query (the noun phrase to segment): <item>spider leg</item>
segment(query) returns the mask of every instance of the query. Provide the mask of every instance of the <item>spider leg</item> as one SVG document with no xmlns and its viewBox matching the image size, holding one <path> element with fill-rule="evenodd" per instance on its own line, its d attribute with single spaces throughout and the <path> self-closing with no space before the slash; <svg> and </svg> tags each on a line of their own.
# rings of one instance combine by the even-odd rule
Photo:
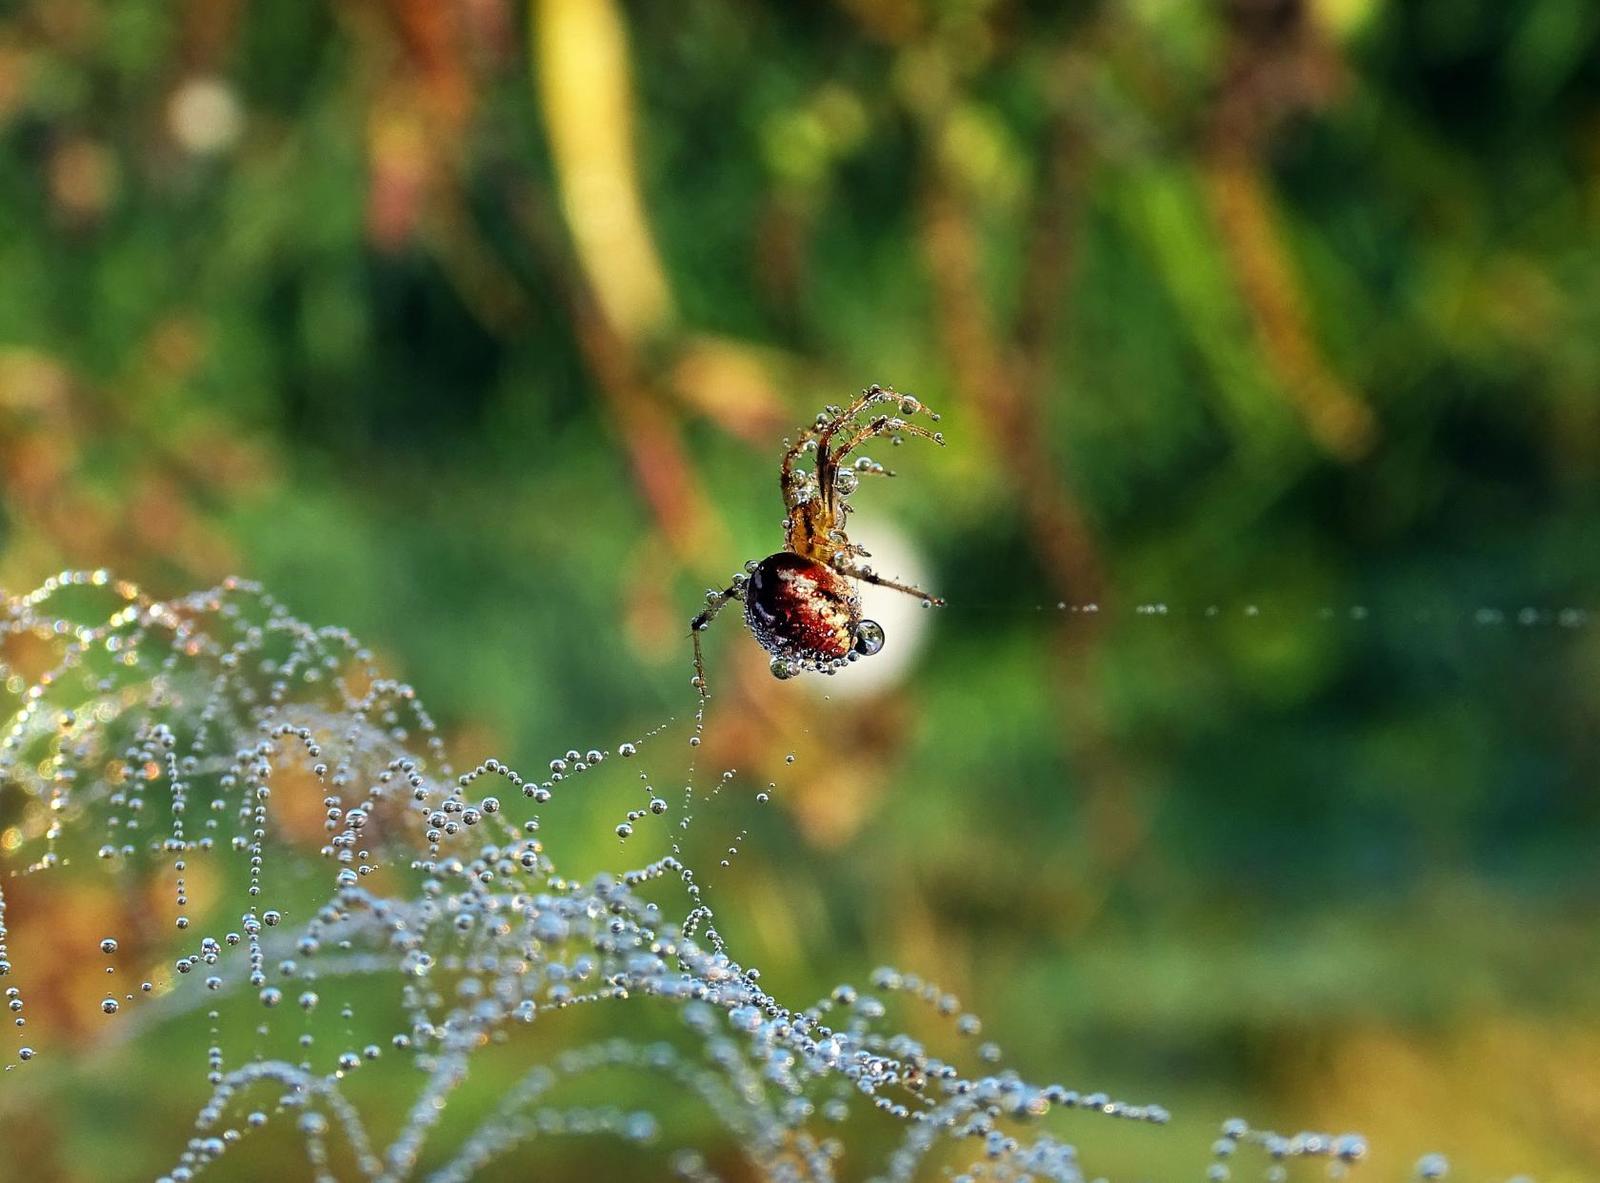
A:
<svg viewBox="0 0 1600 1183">
<path fill-rule="evenodd" d="M 900 397 L 893 389 L 874 384 L 864 390 L 853 402 L 831 417 L 818 434 L 819 457 L 828 449 L 834 435 L 871 406 Z"/>
<path fill-rule="evenodd" d="M 799 501 L 798 492 L 805 478 L 803 473 L 797 471 L 795 466 L 804 454 L 809 444 L 816 440 L 818 434 L 815 428 L 808 427 L 800 430 L 796 439 L 786 450 L 782 458 L 780 469 L 780 486 L 786 509 L 795 509 Z"/>
<path fill-rule="evenodd" d="M 862 425 L 836 449 L 819 442 L 818 482 L 831 510 L 838 505 L 837 475 L 840 463 L 850 452 L 870 438 L 889 432 L 910 434 L 927 438 L 942 446 L 944 442 L 943 437 L 920 426 L 889 415 L 879 415 Z"/>
<path fill-rule="evenodd" d="M 943 599 L 914 586 L 880 576 L 869 567 L 855 567 L 841 560 L 833 564 L 836 570 L 848 577 L 861 580 L 913 596 L 929 604 L 941 607 L 946 603 Z"/>
<path fill-rule="evenodd" d="M 701 633 L 706 630 L 728 602 L 743 597 L 745 584 L 740 580 L 719 592 L 713 591 L 707 593 L 707 607 L 692 619 L 690 625 L 693 648 L 695 671 L 694 683 L 698 691 L 701 710 L 709 696 L 707 689 L 701 639 Z"/>
<path fill-rule="evenodd" d="M 916 424 L 886 416 L 880 415 L 863 425 L 841 445 L 831 451 L 831 461 L 835 464 L 868 439 L 886 433 L 903 433 L 928 439 L 943 447 L 945 442 L 943 436 Z"/>
<path fill-rule="evenodd" d="M 820 417 L 816 426 L 803 428 L 792 446 L 786 452 L 781 463 L 780 482 L 787 508 L 796 508 L 800 479 L 793 468 L 809 442 L 816 442 L 816 458 L 813 475 L 819 494 L 827 504 L 831 514 L 834 501 L 829 485 L 836 467 L 829 453 L 829 444 L 835 434 L 870 406 L 898 396 L 891 390 L 874 383 L 867 388 L 848 406 L 831 414 Z"/>
<path fill-rule="evenodd" d="M 914 399 L 875 383 L 861 392 L 846 408 L 829 408 L 812 427 L 804 430 L 785 456 L 779 478 L 789 513 L 786 544 L 790 550 L 826 560 L 843 541 L 842 515 L 847 507 L 837 486 L 841 460 L 867 439 L 890 431 L 924 437 L 942 445 L 943 437 L 905 419 L 923 408 Z M 814 441 L 816 457 L 809 481 L 794 466 L 808 443 Z M 898 414 L 877 414 L 865 425 L 857 420 L 869 410 L 888 402 L 898 403 Z M 891 475 L 882 465 L 869 464 L 861 473 Z M 840 432 L 846 433 L 843 445 L 835 448 L 833 441 Z M 802 497 L 802 491 L 810 492 L 814 481 L 814 497 Z"/>
<path fill-rule="evenodd" d="M 820 475 L 831 464 L 829 446 L 835 434 L 852 423 L 861 414 L 871 406 L 901 397 L 893 390 L 875 383 L 864 389 L 850 404 L 841 409 L 833 408 L 832 413 L 819 416 L 817 427 L 805 429 L 797 446 L 814 437 L 817 442 L 817 470 Z"/>
</svg>

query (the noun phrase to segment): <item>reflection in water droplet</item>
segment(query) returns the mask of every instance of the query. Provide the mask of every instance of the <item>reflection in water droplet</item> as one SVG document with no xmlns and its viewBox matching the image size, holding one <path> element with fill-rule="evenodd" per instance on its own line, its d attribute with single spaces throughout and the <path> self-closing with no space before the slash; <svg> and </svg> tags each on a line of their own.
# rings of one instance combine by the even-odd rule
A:
<svg viewBox="0 0 1600 1183">
<path fill-rule="evenodd" d="M 862 620 L 857 627 L 854 647 L 856 652 L 865 656 L 872 656 L 881 651 L 885 642 L 885 631 L 875 620 Z"/>
</svg>

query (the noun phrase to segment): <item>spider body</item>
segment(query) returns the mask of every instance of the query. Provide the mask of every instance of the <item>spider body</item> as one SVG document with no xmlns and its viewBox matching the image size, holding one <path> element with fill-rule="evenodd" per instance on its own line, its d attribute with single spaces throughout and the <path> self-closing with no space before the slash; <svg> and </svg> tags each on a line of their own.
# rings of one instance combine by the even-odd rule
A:
<svg viewBox="0 0 1600 1183">
<path fill-rule="evenodd" d="M 855 649 L 857 629 L 862 624 L 859 601 L 848 579 L 829 564 L 785 550 L 762 560 L 750 574 L 745 591 L 745 620 L 758 643 L 776 658 L 804 664 L 825 664 L 848 659 Z"/>
<path fill-rule="evenodd" d="M 865 456 L 844 463 L 855 449 L 870 438 L 887 435 L 896 443 L 909 434 L 944 443 L 942 436 L 908 420 L 925 410 L 917 399 L 874 384 L 846 407 L 830 407 L 788 445 L 780 466 L 780 485 L 786 508 L 784 549 L 746 567 L 725 590 L 707 592 L 707 608 L 691 621 L 697 685 L 703 700 L 707 695 L 700 635 L 728 602 L 741 598 L 747 626 L 760 645 L 772 655 L 771 672 L 783 679 L 808 669 L 831 673 L 862 656 L 872 656 L 882 648 L 885 633 L 875 622 L 862 619 L 856 583 L 861 579 L 916 596 L 930 605 L 943 602 L 917 588 L 878 576 L 872 569 L 856 562 L 868 553 L 849 541 L 845 529 L 850 497 L 863 475 L 894 475 Z M 815 455 L 810 471 L 800 466 L 810 453 Z"/>
</svg>

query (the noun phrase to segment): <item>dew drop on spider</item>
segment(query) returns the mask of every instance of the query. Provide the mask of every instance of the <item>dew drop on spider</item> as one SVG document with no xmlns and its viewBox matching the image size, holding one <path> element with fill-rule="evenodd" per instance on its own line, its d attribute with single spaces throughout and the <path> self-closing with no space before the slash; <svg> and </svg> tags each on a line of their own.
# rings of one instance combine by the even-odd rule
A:
<svg viewBox="0 0 1600 1183">
<path fill-rule="evenodd" d="M 875 621 L 864 618 L 856 628 L 854 651 L 864 656 L 871 656 L 876 654 L 882 649 L 886 639 L 884 629 Z"/>
</svg>

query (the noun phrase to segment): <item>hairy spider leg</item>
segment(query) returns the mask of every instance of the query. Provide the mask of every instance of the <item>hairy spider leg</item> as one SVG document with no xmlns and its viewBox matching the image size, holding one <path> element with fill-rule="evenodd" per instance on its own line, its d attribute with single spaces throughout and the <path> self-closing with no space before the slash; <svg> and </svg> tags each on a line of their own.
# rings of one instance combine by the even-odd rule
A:
<svg viewBox="0 0 1600 1183">
<path fill-rule="evenodd" d="M 832 433 L 852 420 L 869 407 L 877 403 L 899 398 L 898 392 L 875 383 L 868 387 L 850 404 L 830 420 L 826 435 L 831 438 Z"/>
<path fill-rule="evenodd" d="M 699 694 L 700 704 L 702 711 L 708 696 L 701 640 L 701 633 L 706 630 L 729 601 L 742 598 L 744 591 L 742 584 L 735 583 L 720 592 L 713 593 L 708 602 L 707 608 L 694 617 L 690 624 L 694 655 L 695 673 L 695 684 Z"/>
<path fill-rule="evenodd" d="M 854 419 L 875 404 L 897 397 L 893 390 L 873 384 L 848 406 L 831 418 L 818 434 L 815 474 L 818 491 L 830 523 L 837 515 L 837 493 L 835 488 L 838 460 L 844 453 L 834 451 L 831 445 L 835 434 L 848 425 L 855 426 Z"/>
<path fill-rule="evenodd" d="M 945 604 L 944 600 L 912 585 L 892 580 L 878 575 L 869 568 L 861 568 L 850 565 L 841 558 L 832 564 L 841 574 L 913 596 L 933 605 L 940 606 Z"/>
<path fill-rule="evenodd" d="M 895 420 L 892 416 L 876 416 L 868 423 L 862 426 L 839 448 L 832 450 L 830 459 L 835 463 L 842 459 L 871 437 L 883 434 Z M 928 439 L 943 447 L 945 442 L 941 436 L 917 424 L 901 420 L 892 430 Z"/>
<path fill-rule="evenodd" d="M 893 389 L 873 384 L 842 410 L 829 418 L 827 423 L 818 433 L 818 447 L 819 463 L 827 456 L 834 435 L 847 425 L 853 425 L 853 421 L 870 407 L 900 397 Z"/>
<path fill-rule="evenodd" d="M 780 485 L 786 508 L 793 510 L 798 503 L 795 493 L 797 485 L 795 465 L 809 443 L 816 439 L 816 430 L 810 427 L 801 429 L 796 440 L 785 452 L 781 461 L 780 476 Z"/>
<path fill-rule="evenodd" d="M 790 551 L 827 562 L 835 552 L 834 531 L 839 518 L 838 501 L 832 486 L 836 476 L 837 466 L 830 456 L 829 444 L 834 435 L 870 406 L 899 397 L 893 390 L 874 384 L 866 389 L 846 408 L 824 418 L 821 425 L 802 429 L 793 445 L 786 450 L 781 466 L 780 483 L 789 517 L 785 544 Z M 807 445 L 814 441 L 817 453 L 813 475 L 817 488 L 815 497 L 803 501 L 799 495 L 803 478 L 795 466 Z"/>
<path fill-rule="evenodd" d="M 839 462 L 868 439 L 885 433 L 896 420 L 893 416 L 879 415 L 857 429 L 837 450 L 827 446 L 826 442 L 819 444 L 818 482 L 831 510 L 836 508 L 838 493 L 836 486 L 836 478 Z M 892 430 L 928 439 L 943 447 L 944 441 L 941 437 L 917 424 L 900 420 Z"/>
</svg>

